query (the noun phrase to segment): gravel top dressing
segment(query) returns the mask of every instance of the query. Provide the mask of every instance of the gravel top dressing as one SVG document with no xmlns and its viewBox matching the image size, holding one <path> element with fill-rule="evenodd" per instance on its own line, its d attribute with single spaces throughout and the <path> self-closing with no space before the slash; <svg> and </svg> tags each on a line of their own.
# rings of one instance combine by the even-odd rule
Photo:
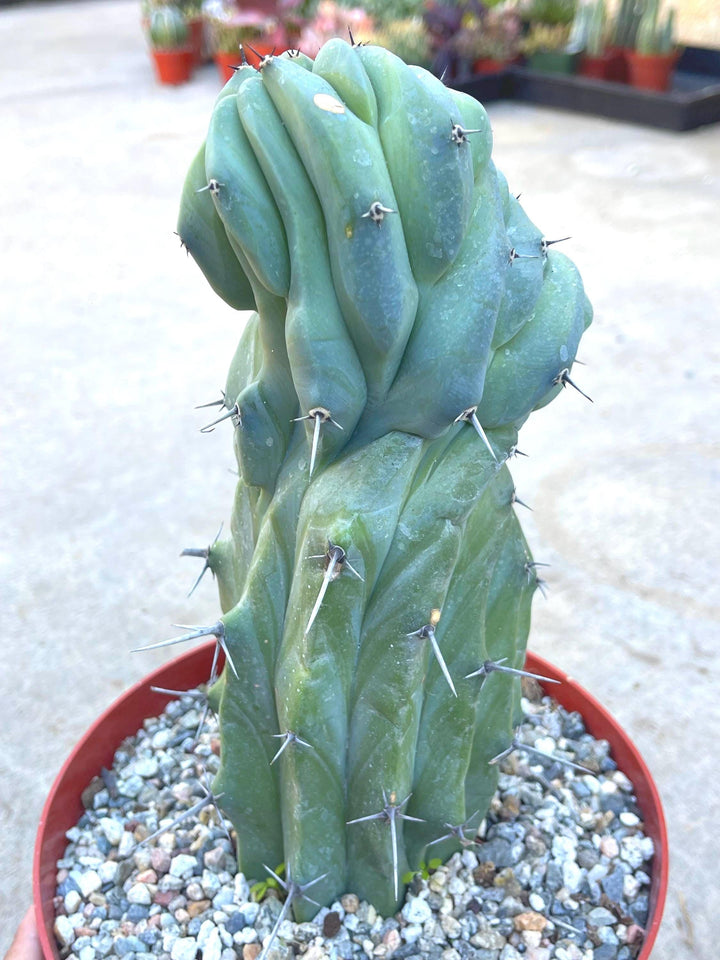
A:
<svg viewBox="0 0 720 960">
<path fill-rule="evenodd" d="M 265 946 L 265 960 L 383 958 L 417 957 L 432 960 L 629 960 L 640 952 L 647 918 L 653 841 L 645 835 L 630 782 L 610 758 L 607 744 L 586 734 L 580 715 L 566 712 L 531 683 L 522 702 L 525 720 L 516 732 L 515 747 L 500 763 L 499 787 L 484 821 L 469 823 L 463 848 L 446 864 L 414 876 L 401 912 L 386 919 L 351 893 L 319 912 L 313 922 L 297 924 L 284 919 L 271 943 L 269 938 L 282 909 L 283 889 L 266 885 L 269 877 L 247 878 L 237 872 L 228 823 L 222 822 L 206 790 L 219 764 L 219 734 L 212 714 L 203 720 L 205 695 L 195 692 L 171 701 L 162 716 L 147 720 L 141 730 L 117 749 L 112 770 L 103 772 L 82 793 L 86 812 L 67 834 L 69 845 L 58 864 L 55 931 L 62 957 L 75 956 L 82 960 L 119 957 L 137 960 L 256 960 Z M 148 842 L 150 836 L 192 809 L 183 822 Z"/>
</svg>

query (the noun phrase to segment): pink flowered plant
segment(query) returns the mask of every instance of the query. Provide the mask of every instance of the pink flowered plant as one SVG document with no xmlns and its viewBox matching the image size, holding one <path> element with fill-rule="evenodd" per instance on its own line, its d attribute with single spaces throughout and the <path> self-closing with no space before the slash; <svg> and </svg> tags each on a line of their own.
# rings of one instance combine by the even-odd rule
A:
<svg viewBox="0 0 720 960">
<path fill-rule="evenodd" d="M 314 58 L 323 44 L 333 37 L 349 38 L 348 27 L 356 40 L 362 40 L 365 33 L 369 34 L 374 28 L 373 19 L 361 8 L 344 8 L 339 6 L 332 0 L 321 0 L 314 17 L 301 31 L 299 45 L 302 52 Z"/>
</svg>

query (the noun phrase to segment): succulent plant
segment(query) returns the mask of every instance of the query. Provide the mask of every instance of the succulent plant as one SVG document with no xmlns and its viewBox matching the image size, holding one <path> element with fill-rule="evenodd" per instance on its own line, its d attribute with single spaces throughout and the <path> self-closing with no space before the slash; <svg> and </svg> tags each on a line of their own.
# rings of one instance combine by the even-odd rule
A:
<svg viewBox="0 0 720 960">
<path fill-rule="evenodd" d="M 173 5 L 166 4 L 153 9 L 150 16 L 149 31 L 150 42 L 155 49 L 162 50 L 173 50 L 185 47 L 189 39 L 189 30 L 186 20 L 179 8 Z"/>
<path fill-rule="evenodd" d="M 618 47 L 630 48 L 634 47 L 637 29 L 642 13 L 643 7 L 640 0 L 621 0 L 615 11 L 612 26 L 612 44 Z"/>
<path fill-rule="evenodd" d="M 208 29 L 211 49 L 217 53 L 236 54 L 240 58 L 239 47 L 243 44 L 251 44 L 271 35 L 277 30 L 277 21 L 263 12 L 250 9 L 244 9 L 230 12 L 219 11 L 215 14 L 208 14 L 205 19 Z"/>
<path fill-rule="evenodd" d="M 423 21 L 419 16 L 401 19 L 391 20 L 379 25 L 370 35 L 364 34 L 362 40 L 384 47 L 397 55 L 407 63 L 428 67 L 432 58 L 430 41 Z"/>
<path fill-rule="evenodd" d="M 225 668 L 209 694 L 221 727 L 221 768 L 212 789 L 237 830 L 239 869 L 256 880 L 284 861 L 288 899 L 301 919 L 350 889 L 389 915 L 400 902 L 403 875 L 431 857 L 446 857 L 472 836 L 497 784 L 495 757 L 512 747 L 532 597 L 541 582 L 515 515 L 517 499 L 507 462 L 516 452 L 517 430 L 531 412 L 552 400 L 565 386 L 591 310 L 576 268 L 530 221 L 492 163 L 490 125 L 481 104 L 378 46 L 349 44 L 339 38 L 326 43 L 313 61 L 301 54 L 265 57 L 259 70 L 240 67 L 216 100 L 207 137 L 187 174 L 177 232 L 216 292 L 233 308 L 255 310 L 242 333 L 213 422 L 230 421 L 240 473 L 228 537 L 195 551 L 218 580 L 222 616 L 184 638 L 213 635 L 226 653 Z"/>
<path fill-rule="evenodd" d="M 523 0 L 519 8 L 522 16 L 531 24 L 543 24 L 548 25 L 571 24 L 575 15 L 577 7 L 577 0 Z"/>
<path fill-rule="evenodd" d="M 532 26 L 528 33 L 523 37 L 520 43 L 520 50 L 527 56 L 531 56 L 536 53 L 561 51 L 572 53 L 577 53 L 579 48 L 575 46 L 575 42 L 571 40 L 570 26 L 562 24 L 548 25 L 539 23 Z"/>
<path fill-rule="evenodd" d="M 605 0 L 594 0 L 589 6 L 589 16 L 587 26 L 587 35 L 585 49 L 588 55 L 594 57 L 601 57 L 605 51 L 606 47 L 606 13 Z"/>
<path fill-rule="evenodd" d="M 660 0 L 644 0 L 643 11 L 638 24 L 635 39 L 635 48 L 638 53 L 645 55 L 669 55 L 676 49 L 675 24 L 675 10 L 670 8 L 663 19 L 660 15 Z"/>
<path fill-rule="evenodd" d="M 462 25 L 454 39 L 454 49 L 462 59 L 471 61 L 484 58 L 502 61 L 510 61 L 518 54 L 522 23 L 513 5 L 502 4 L 486 11 L 479 17 L 469 14 L 463 18 Z"/>
</svg>

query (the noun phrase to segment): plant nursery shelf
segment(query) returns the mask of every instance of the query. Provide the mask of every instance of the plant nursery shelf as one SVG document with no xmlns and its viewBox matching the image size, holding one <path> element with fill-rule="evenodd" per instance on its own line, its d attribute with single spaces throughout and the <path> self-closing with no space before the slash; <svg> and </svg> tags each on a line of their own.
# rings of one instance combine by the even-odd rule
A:
<svg viewBox="0 0 720 960">
<path fill-rule="evenodd" d="M 474 76 L 455 85 L 485 103 L 500 99 L 513 99 L 675 131 L 684 131 L 720 121 L 720 51 L 705 48 L 689 47 L 684 50 L 673 80 L 672 89 L 665 93 L 646 91 L 621 83 L 592 79 L 582 76 L 541 72 L 518 66 L 513 66 L 498 74 Z"/>
</svg>

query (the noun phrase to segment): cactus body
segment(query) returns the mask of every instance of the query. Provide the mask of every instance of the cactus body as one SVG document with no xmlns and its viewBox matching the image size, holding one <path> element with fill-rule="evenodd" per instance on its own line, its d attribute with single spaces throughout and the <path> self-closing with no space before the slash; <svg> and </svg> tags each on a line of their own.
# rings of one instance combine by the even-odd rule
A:
<svg viewBox="0 0 720 960">
<path fill-rule="evenodd" d="M 188 43 L 189 35 L 188 27 L 182 12 L 176 7 L 172 5 L 164 5 L 153 10 L 150 21 L 149 33 L 152 46 L 160 50 L 181 48 Z"/>
<path fill-rule="evenodd" d="M 283 860 L 301 885 L 323 875 L 312 897 L 327 903 L 350 888 L 388 914 L 397 907 L 404 870 L 418 867 L 431 843 L 475 814 L 475 827 L 497 783 L 490 760 L 509 744 L 519 705 L 519 678 L 497 671 L 477 674 L 485 660 L 522 666 L 536 577 L 514 510 L 514 488 L 507 466 L 521 423 L 560 390 L 592 314 L 575 266 L 546 244 L 490 161 L 491 133 L 483 107 L 377 46 L 354 47 L 333 39 L 312 63 L 285 55 L 265 59 L 259 71 L 240 69 L 216 103 L 206 144 L 190 170 L 178 230 L 214 289 L 232 306 L 254 309 L 228 374 L 224 403 L 232 418 L 240 474 L 229 538 L 210 547 L 207 561 L 219 581 L 226 643 L 238 673 L 226 669 L 211 694 L 221 723 L 222 763 L 215 787 L 237 830 L 239 866 L 254 879 Z M 304 917 L 316 909 L 298 899 L 295 912 Z M 431 850 L 452 853 L 453 840 Z"/>
</svg>

